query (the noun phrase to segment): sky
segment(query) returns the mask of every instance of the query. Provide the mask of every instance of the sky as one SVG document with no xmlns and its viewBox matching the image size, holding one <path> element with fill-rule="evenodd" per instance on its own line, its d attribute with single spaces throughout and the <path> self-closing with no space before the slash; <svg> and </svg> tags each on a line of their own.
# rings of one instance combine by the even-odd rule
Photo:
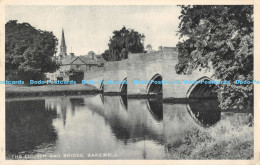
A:
<svg viewBox="0 0 260 165">
<path fill-rule="evenodd" d="M 180 8 L 176 6 L 171 6 L 166 6 L 6 6 L 5 10 L 6 14 L 6 23 L 10 20 L 17 20 L 19 23 L 26 22 L 30 24 L 35 28 L 48 31 L 52 31 L 59 41 L 59 47 L 62 33 L 62 27 L 64 30 L 67 49 L 67 54 L 72 52 L 76 55 L 84 55 L 93 50 L 96 54 L 101 54 L 104 50 L 108 49 L 109 38 L 112 37 L 112 32 L 115 30 L 119 30 L 124 26 L 135 30 L 145 35 L 144 45 L 151 44 L 154 50 L 158 50 L 158 46 L 164 46 L 175 47 L 178 41 L 177 31 L 179 22 Z M 58 54 L 60 50 L 58 47 Z"/>
</svg>

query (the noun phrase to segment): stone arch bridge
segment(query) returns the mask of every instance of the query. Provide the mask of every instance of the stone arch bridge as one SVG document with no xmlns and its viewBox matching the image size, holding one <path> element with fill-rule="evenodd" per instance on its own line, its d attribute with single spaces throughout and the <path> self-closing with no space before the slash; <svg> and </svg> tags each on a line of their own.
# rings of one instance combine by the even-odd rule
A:
<svg viewBox="0 0 260 165">
<path fill-rule="evenodd" d="M 86 72 L 84 75 L 84 80 L 89 81 L 103 81 L 102 83 L 92 84 L 106 93 L 127 93 L 128 96 L 135 95 L 148 95 L 162 93 L 162 97 L 165 99 L 170 98 L 203 98 L 216 97 L 216 93 L 213 92 L 214 85 L 196 84 L 184 84 L 184 80 L 188 81 L 205 80 L 211 80 L 212 75 L 212 71 L 205 72 L 205 70 L 200 71 L 196 70 L 192 74 L 188 75 L 181 75 L 176 73 L 175 67 L 178 62 L 178 56 L 176 48 L 164 48 L 163 50 L 155 52 L 147 53 L 130 54 L 127 59 L 120 61 L 116 61 L 106 62 L 104 66 L 101 70 L 93 72 Z M 152 81 L 150 80 L 159 81 L 179 81 L 180 84 L 145 84 L 134 84 L 135 79 L 137 81 Z M 105 83 L 105 81 L 122 81 L 127 79 L 127 84 L 113 84 Z"/>
</svg>

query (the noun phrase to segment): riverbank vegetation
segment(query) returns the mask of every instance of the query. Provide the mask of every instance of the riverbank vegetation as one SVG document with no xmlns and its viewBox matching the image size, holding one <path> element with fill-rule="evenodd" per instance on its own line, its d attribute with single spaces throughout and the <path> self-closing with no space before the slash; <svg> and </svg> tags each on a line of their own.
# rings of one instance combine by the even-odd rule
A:
<svg viewBox="0 0 260 165">
<path fill-rule="evenodd" d="M 231 5 L 227 6 L 219 5 L 196 5 L 192 6 L 181 6 L 181 11 L 179 29 L 180 42 L 177 45 L 179 62 L 176 66 L 176 72 L 180 74 L 191 74 L 193 70 L 204 68 L 214 70 L 214 78 L 222 80 L 226 80 L 232 82 L 236 80 L 245 81 L 245 80 L 252 81 L 253 79 L 253 57 L 254 23 L 253 6 L 245 5 Z M 238 108 L 237 107 L 241 109 L 248 106 L 253 106 L 253 84 L 247 84 L 243 85 L 235 84 L 221 84 L 217 90 L 218 98 L 222 109 Z"/>
<path fill-rule="evenodd" d="M 181 142 L 178 147 L 170 142 L 167 146 L 168 151 L 169 150 L 167 158 L 172 159 L 234 159 L 253 159 L 254 155 L 254 139 L 253 114 L 242 114 L 226 113 L 221 116 L 222 120 L 215 125 L 214 127 L 210 127 L 206 129 L 199 128 L 195 127 L 189 131 L 185 133 Z"/>
</svg>

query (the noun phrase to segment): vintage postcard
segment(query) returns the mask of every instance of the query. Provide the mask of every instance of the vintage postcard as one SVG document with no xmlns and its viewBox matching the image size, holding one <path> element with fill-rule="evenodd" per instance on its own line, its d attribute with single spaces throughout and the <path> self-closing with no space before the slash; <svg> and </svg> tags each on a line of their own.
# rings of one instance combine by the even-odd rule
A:
<svg viewBox="0 0 260 165">
<path fill-rule="evenodd" d="M 0 164 L 149 164 L 259 164 L 260 148 L 259 142 L 260 80 L 259 70 L 260 58 L 259 50 L 260 38 L 259 14 L 260 2 L 256 0 L 232 1 L 112 1 L 26 1 L 5 0 L 0 2 L 0 92 L 0 131 Z"/>
</svg>

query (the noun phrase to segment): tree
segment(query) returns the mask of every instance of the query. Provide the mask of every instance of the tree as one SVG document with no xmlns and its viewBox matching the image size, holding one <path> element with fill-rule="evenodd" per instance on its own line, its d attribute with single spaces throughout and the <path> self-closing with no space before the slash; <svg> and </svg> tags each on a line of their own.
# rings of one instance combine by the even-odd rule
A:
<svg viewBox="0 0 260 165">
<path fill-rule="evenodd" d="M 104 60 L 109 61 L 110 61 L 110 59 L 109 50 L 105 50 L 101 55 L 104 59 Z"/>
<path fill-rule="evenodd" d="M 88 53 L 88 57 L 93 58 L 91 59 L 95 59 L 95 55 L 96 55 L 94 51 L 89 51 Z"/>
<path fill-rule="evenodd" d="M 151 52 L 152 50 L 152 46 L 153 45 L 150 44 L 146 45 L 146 48 L 148 52 Z"/>
<path fill-rule="evenodd" d="M 142 35 L 136 31 L 135 31 L 132 29 L 126 29 L 126 27 L 123 27 L 120 31 L 117 30 L 113 32 L 113 36 L 110 39 L 108 45 L 109 49 L 107 54 L 107 52 L 102 53 L 105 60 L 112 61 L 119 61 L 123 59 L 127 59 L 128 57 L 129 52 L 134 53 L 140 53 L 144 52 L 144 47 L 142 43 L 142 38 L 144 38 L 144 35 Z"/>
<path fill-rule="evenodd" d="M 89 51 L 88 54 L 88 56 L 92 57 L 94 54 L 95 56 L 95 52 L 93 51 Z"/>
<path fill-rule="evenodd" d="M 58 66 L 54 60 L 52 59 L 57 50 L 56 46 L 57 46 L 58 42 L 57 38 L 53 34 L 52 32 L 45 31 L 39 30 L 33 27 L 27 23 L 16 23 L 18 22 L 13 20 L 6 23 L 5 26 L 6 31 L 5 50 L 6 74 L 7 77 L 12 73 L 17 72 L 21 73 L 26 74 L 32 78 L 37 75 L 42 74 L 46 72 L 52 72 L 56 70 Z"/>
<path fill-rule="evenodd" d="M 253 6 L 248 6 L 244 5 L 228 6 L 219 5 L 215 6 L 208 6 L 200 5 L 198 6 L 181 6 L 181 11 L 179 29 L 179 35 L 182 41 L 177 44 L 179 62 L 176 66 L 177 73 L 181 74 L 190 74 L 193 70 L 201 68 L 211 68 L 215 71 L 213 77 L 217 79 L 230 81 L 231 85 L 221 84 L 217 90 L 221 107 L 225 109 L 230 108 L 243 108 L 249 105 L 252 106 L 253 98 L 253 84 L 242 85 L 238 85 L 233 82 L 236 80 L 253 80 Z"/>
</svg>

